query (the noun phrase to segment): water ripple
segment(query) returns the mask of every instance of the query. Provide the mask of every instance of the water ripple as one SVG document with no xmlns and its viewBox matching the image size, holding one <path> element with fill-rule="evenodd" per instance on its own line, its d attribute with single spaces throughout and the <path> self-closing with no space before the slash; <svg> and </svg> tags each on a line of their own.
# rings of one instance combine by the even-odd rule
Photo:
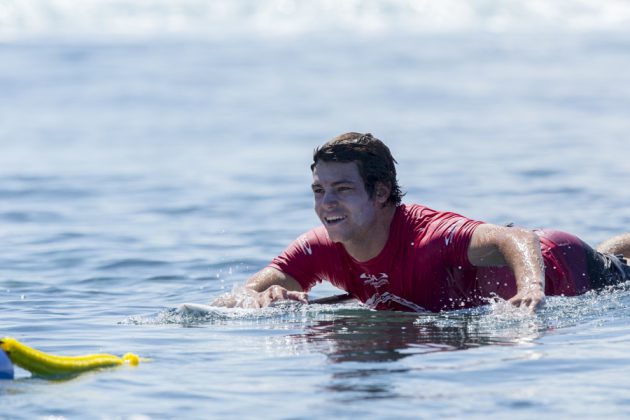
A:
<svg viewBox="0 0 630 420">
<path fill-rule="evenodd" d="M 45 211 L 34 211 L 30 210 L 28 211 L 16 211 L 0 212 L 0 220 L 12 223 L 48 223 L 59 222 L 65 219 L 60 213 Z"/>
<path fill-rule="evenodd" d="M 98 267 L 99 269 L 106 270 L 120 269 L 135 268 L 150 268 L 164 266 L 168 265 L 169 263 L 165 261 L 144 259 L 134 258 L 128 259 L 122 259 L 107 263 Z"/>
</svg>

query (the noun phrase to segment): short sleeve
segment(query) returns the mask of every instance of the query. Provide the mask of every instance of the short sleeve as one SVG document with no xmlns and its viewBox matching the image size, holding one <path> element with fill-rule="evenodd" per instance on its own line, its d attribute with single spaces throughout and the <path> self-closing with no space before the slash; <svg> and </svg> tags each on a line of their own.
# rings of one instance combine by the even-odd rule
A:
<svg viewBox="0 0 630 420">
<path fill-rule="evenodd" d="M 426 233 L 433 244 L 442 256 L 445 263 L 466 268 L 472 267 L 468 257 L 468 250 L 472 236 L 476 228 L 485 222 L 472 220 L 458 214 L 450 212 L 437 212 L 426 227 Z"/>
<path fill-rule="evenodd" d="M 321 229 L 314 229 L 300 236 L 287 247 L 280 255 L 273 259 L 268 266 L 279 270 L 295 279 L 302 287 L 304 291 L 308 291 L 317 283 L 323 281 L 321 270 L 326 264 L 326 259 L 327 249 L 333 246 Z"/>
</svg>

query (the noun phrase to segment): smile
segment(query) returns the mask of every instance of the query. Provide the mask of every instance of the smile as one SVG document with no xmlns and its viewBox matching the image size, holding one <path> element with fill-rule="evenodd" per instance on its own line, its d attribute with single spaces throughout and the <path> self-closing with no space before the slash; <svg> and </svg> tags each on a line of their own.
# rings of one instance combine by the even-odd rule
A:
<svg viewBox="0 0 630 420">
<path fill-rule="evenodd" d="M 326 224 L 331 225 L 337 224 L 346 219 L 346 216 L 332 216 L 330 217 L 325 217 L 324 219 L 326 223 Z"/>
</svg>

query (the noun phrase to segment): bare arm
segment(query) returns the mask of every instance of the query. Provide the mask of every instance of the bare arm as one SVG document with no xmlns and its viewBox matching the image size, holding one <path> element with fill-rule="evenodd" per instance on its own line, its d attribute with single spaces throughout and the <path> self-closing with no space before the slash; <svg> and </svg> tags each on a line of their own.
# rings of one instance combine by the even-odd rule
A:
<svg viewBox="0 0 630 420">
<path fill-rule="evenodd" d="M 275 285 L 281 286 L 289 291 L 294 291 L 303 292 L 301 285 L 292 277 L 279 270 L 269 267 L 267 267 L 254 274 L 247 282 L 245 286 L 256 291 L 261 292 Z"/>
<path fill-rule="evenodd" d="M 544 269 L 544 262 L 542 256 L 539 239 L 534 233 L 523 229 L 515 228 L 508 228 L 489 224 L 485 224 L 477 227 L 472 237 L 468 252 L 468 257 L 471 263 L 476 266 L 502 266 L 506 265 L 510 267 L 516 279 L 517 294 L 508 301 L 516 306 L 525 306 L 534 312 L 543 301 L 545 284 Z"/>
<path fill-rule="evenodd" d="M 266 267 L 251 277 L 247 282 L 243 292 L 243 296 L 232 294 L 226 294 L 216 299 L 212 304 L 215 306 L 259 308 L 268 306 L 271 303 L 278 300 L 294 300 L 307 303 L 306 293 L 304 293 L 300 284 L 292 277 L 276 269 L 270 267 Z"/>
</svg>

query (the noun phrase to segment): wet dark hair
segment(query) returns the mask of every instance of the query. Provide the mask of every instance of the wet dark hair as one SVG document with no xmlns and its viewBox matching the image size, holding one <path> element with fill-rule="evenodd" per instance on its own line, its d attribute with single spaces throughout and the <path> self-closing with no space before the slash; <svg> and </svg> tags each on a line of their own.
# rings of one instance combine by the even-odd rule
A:
<svg viewBox="0 0 630 420">
<path fill-rule="evenodd" d="M 336 137 L 314 150 L 312 171 L 319 161 L 347 163 L 356 162 L 358 169 L 370 198 L 374 198 L 376 184 L 380 182 L 388 186 L 391 191 L 388 200 L 385 204 L 399 205 L 404 195 L 399 187 L 396 175 L 395 161 L 388 147 L 380 140 L 369 133 L 365 134 L 350 132 Z"/>
</svg>

